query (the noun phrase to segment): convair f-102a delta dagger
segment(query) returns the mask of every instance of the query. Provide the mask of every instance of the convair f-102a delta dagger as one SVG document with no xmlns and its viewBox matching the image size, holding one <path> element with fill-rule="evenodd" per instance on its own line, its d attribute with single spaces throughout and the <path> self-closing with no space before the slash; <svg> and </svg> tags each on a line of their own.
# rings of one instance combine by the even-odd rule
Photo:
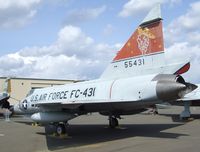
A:
<svg viewBox="0 0 200 152">
<path fill-rule="evenodd" d="M 114 58 L 110 64 L 99 78 L 95 80 L 75 83 L 32 90 L 26 98 L 19 103 L 19 109 L 25 112 L 27 111 L 32 112 L 31 119 L 36 122 L 54 124 L 57 128 L 57 133 L 61 134 L 65 132 L 65 124 L 70 120 L 81 115 L 93 112 L 98 112 L 101 114 L 109 117 L 109 125 L 112 129 L 118 126 L 118 119 L 122 115 L 128 115 L 143 112 L 147 108 L 159 103 L 175 101 L 183 97 L 188 93 L 196 89 L 196 85 L 185 82 L 184 78 L 180 75 L 188 70 L 190 66 L 190 62 L 167 63 L 165 62 L 162 26 L 162 20 L 160 10 L 160 5 L 158 5 L 151 10 L 138 27 Z"/>
</svg>

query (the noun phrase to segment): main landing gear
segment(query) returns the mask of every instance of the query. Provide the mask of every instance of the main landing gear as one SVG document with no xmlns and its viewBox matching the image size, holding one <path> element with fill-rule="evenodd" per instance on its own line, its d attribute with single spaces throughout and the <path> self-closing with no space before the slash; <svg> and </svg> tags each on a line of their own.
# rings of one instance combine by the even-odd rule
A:
<svg viewBox="0 0 200 152">
<path fill-rule="evenodd" d="M 64 124 L 58 124 L 56 127 L 56 132 L 58 135 L 62 135 L 66 133 L 66 128 Z"/>
<path fill-rule="evenodd" d="M 184 101 L 184 109 L 180 115 L 180 118 L 184 120 L 185 119 L 187 119 L 191 117 L 190 106 L 190 102 L 188 101 Z"/>
<path fill-rule="evenodd" d="M 119 126 L 118 119 L 114 116 L 109 116 L 109 124 L 110 128 L 117 128 L 115 127 Z"/>
<path fill-rule="evenodd" d="M 55 133 L 59 136 L 67 134 L 66 133 L 66 128 L 68 125 L 68 123 L 57 123 L 59 124 L 55 124 L 53 125 L 57 128 L 55 128 Z"/>
</svg>

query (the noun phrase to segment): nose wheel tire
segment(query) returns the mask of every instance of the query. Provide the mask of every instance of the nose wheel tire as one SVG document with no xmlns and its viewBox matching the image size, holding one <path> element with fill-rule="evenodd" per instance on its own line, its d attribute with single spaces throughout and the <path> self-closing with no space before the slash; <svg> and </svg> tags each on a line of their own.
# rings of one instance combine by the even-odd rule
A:
<svg viewBox="0 0 200 152">
<path fill-rule="evenodd" d="M 109 124 L 110 128 L 116 128 L 119 124 L 117 118 L 113 117 L 110 117 L 109 120 Z"/>
<path fill-rule="evenodd" d="M 66 133 L 66 129 L 64 124 L 58 124 L 56 129 L 56 133 L 59 135 L 62 135 Z"/>
</svg>

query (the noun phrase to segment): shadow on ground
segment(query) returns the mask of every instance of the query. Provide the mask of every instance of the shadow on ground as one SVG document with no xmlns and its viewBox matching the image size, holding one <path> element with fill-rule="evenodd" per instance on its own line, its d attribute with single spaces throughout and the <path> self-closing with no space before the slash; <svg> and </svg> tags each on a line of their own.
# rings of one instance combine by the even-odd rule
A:
<svg viewBox="0 0 200 152">
<path fill-rule="evenodd" d="M 93 144 L 121 139 L 122 139 L 139 136 L 145 137 L 166 138 L 177 138 L 180 136 L 187 136 L 187 134 L 182 134 L 163 132 L 164 130 L 168 129 L 182 125 L 182 124 L 178 123 L 180 124 L 145 124 L 127 125 L 123 125 L 123 127 L 115 129 L 111 129 L 104 125 L 70 125 L 68 129 L 67 130 L 68 136 L 64 138 L 56 137 L 50 135 L 52 128 L 48 126 L 49 127 L 45 127 L 45 133 L 36 133 L 41 135 L 45 135 L 46 137 L 47 146 L 49 150 L 55 150 L 73 147 L 85 146 Z"/>
<path fill-rule="evenodd" d="M 198 114 L 191 114 L 191 117 L 187 119 L 181 119 L 179 114 L 158 114 L 161 116 L 171 117 L 172 121 L 175 122 L 188 122 L 195 119 L 200 119 L 200 115 Z"/>
</svg>

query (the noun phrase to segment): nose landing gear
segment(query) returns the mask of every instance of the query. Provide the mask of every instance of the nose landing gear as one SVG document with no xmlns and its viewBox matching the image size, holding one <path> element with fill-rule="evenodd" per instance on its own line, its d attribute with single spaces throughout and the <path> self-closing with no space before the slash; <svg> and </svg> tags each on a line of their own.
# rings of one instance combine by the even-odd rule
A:
<svg viewBox="0 0 200 152">
<path fill-rule="evenodd" d="M 66 122 L 59 122 L 61 123 L 56 123 L 52 124 L 52 126 L 54 129 L 54 135 L 57 136 L 62 136 L 68 134 L 66 132 L 67 126 L 68 126 L 70 125 Z"/>
</svg>

